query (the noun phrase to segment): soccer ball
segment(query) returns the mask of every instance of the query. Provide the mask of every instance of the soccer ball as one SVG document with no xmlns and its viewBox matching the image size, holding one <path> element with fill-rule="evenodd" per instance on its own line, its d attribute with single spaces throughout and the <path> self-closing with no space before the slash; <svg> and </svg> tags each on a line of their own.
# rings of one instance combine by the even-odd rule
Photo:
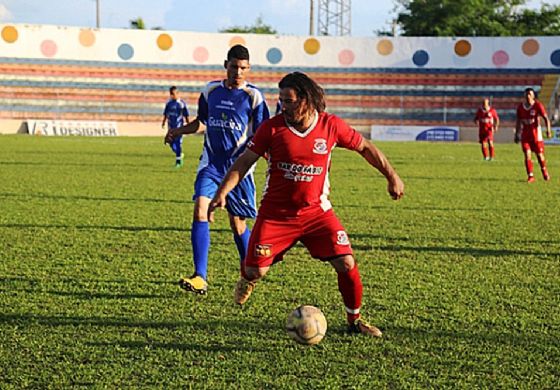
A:
<svg viewBox="0 0 560 390">
<path fill-rule="evenodd" d="M 286 328 L 288 334 L 292 339 L 301 344 L 312 345 L 319 343 L 326 334 L 327 326 L 326 318 L 320 309 L 316 307 L 308 305 L 302 305 L 293 310 L 289 315 L 287 319 Z"/>
</svg>

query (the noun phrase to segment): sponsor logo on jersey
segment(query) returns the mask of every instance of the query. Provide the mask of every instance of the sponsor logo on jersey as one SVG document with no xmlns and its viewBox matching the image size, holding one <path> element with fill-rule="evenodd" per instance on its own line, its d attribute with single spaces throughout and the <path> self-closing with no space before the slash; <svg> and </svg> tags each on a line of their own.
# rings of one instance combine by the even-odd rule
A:
<svg viewBox="0 0 560 390">
<path fill-rule="evenodd" d="M 337 231 L 337 244 L 340 245 L 348 245 L 350 244 L 349 239 L 345 231 Z"/>
<path fill-rule="evenodd" d="M 278 162 L 277 165 L 278 169 L 284 171 L 284 178 L 290 180 L 298 182 L 311 182 L 315 176 L 321 175 L 323 171 L 323 167 L 319 166 L 299 164 L 283 162 Z"/>
<path fill-rule="evenodd" d="M 327 142 L 326 140 L 321 138 L 318 138 L 314 140 L 314 144 L 313 151 L 315 154 L 327 154 L 328 152 Z"/>
<path fill-rule="evenodd" d="M 222 112 L 222 118 L 218 119 L 219 118 L 209 117 L 208 122 L 208 126 L 213 127 L 222 128 L 222 129 L 242 131 L 243 129 L 241 124 L 236 122 L 231 119 L 228 119 L 226 114 Z"/>
<path fill-rule="evenodd" d="M 260 257 L 267 257 L 271 256 L 272 252 L 271 250 L 272 246 L 271 244 L 256 244 L 255 247 L 255 256 Z"/>
</svg>

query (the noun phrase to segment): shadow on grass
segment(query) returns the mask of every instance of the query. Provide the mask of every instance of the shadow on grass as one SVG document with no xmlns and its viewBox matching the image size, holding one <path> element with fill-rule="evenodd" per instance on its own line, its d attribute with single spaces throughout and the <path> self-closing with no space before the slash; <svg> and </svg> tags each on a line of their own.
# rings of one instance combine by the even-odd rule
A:
<svg viewBox="0 0 560 390">
<path fill-rule="evenodd" d="M 47 199 L 60 200 L 73 200 L 71 201 L 80 200 L 104 201 L 127 202 L 134 201 L 152 203 L 162 203 L 185 204 L 192 203 L 192 200 L 184 201 L 186 200 L 168 199 L 146 198 L 129 198 L 107 197 L 96 196 L 74 195 L 56 195 L 40 193 L 27 194 L 11 193 L 0 193 L 0 197 L 10 197 L 24 199 L 36 198 L 43 200 Z"/>
<path fill-rule="evenodd" d="M 0 228 L 21 228 L 26 229 L 26 228 L 49 229 L 67 229 L 71 228 L 81 230 L 106 230 L 129 231 L 135 232 L 146 231 L 153 231 L 160 232 L 165 231 L 182 232 L 180 233 L 189 232 L 191 229 L 187 227 L 182 228 L 178 227 L 165 227 L 129 226 L 120 226 L 98 225 L 77 225 L 55 224 L 0 224 Z M 212 228 L 210 232 L 223 233 L 231 233 L 231 229 L 216 228 Z"/>
<path fill-rule="evenodd" d="M 490 249 L 486 248 L 464 247 L 433 246 L 423 247 L 415 246 L 393 245 L 378 246 L 370 245 L 353 245 L 353 248 L 359 250 L 377 250 L 393 252 L 409 251 L 412 252 L 427 252 L 450 253 L 462 255 L 467 255 L 475 257 L 492 257 L 513 256 L 517 255 L 524 256 L 541 256 L 545 257 L 554 256 L 560 256 L 560 254 L 540 251 L 515 249 L 511 250 L 507 249 Z"/>
<path fill-rule="evenodd" d="M 248 352 L 268 352 L 267 348 L 253 344 L 244 342 L 240 343 L 238 339 L 234 341 L 218 343 L 207 342 L 195 343 L 189 343 L 173 342 L 167 343 L 144 341 L 124 341 L 102 342 L 87 342 L 86 345 L 98 348 L 100 347 L 104 349 L 117 347 L 122 348 L 144 350 L 147 348 L 154 349 L 190 351 L 201 351 L 205 353 L 214 352 L 237 352 L 241 351 Z M 224 340 L 223 336 L 219 339 Z"/>
</svg>

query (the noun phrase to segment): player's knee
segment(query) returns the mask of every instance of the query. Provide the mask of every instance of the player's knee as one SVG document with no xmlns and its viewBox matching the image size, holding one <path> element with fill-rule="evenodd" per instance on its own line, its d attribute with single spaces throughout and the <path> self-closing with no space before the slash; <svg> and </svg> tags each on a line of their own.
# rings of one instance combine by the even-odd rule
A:
<svg viewBox="0 0 560 390">
<path fill-rule="evenodd" d="M 248 279 L 249 280 L 253 281 L 261 278 L 264 277 L 269 267 L 246 267 L 245 270 L 245 274 Z"/>
<path fill-rule="evenodd" d="M 343 255 L 331 260 L 330 262 L 337 272 L 347 272 L 353 269 L 355 265 L 355 261 L 352 255 Z"/>
<path fill-rule="evenodd" d="M 230 224 L 230 227 L 233 233 L 239 236 L 243 234 L 247 228 L 245 219 L 242 219 L 238 217 L 230 216 L 229 220 Z"/>
</svg>

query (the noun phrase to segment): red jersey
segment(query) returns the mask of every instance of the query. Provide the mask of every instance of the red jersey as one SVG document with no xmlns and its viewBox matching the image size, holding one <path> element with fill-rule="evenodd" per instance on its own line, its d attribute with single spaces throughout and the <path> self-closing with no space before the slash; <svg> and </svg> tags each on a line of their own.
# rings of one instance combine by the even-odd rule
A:
<svg viewBox="0 0 560 390">
<path fill-rule="evenodd" d="M 352 150 L 356 150 L 362 142 L 362 136 L 337 116 L 323 112 L 316 115 L 315 119 L 309 129 L 302 133 L 286 125 L 283 115 L 278 115 L 264 122 L 257 131 L 254 137 L 248 144 L 249 149 L 261 156 L 268 156 L 268 168 L 266 184 L 259 213 L 271 217 L 292 217 L 321 208 L 325 211 L 332 207 L 328 198 L 330 187 L 328 175 L 330 167 L 332 150 L 337 146 Z"/>
<path fill-rule="evenodd" d="M 474 119 L 478 122 L 479 126 L 479 132 L 488 132 L 493 130 L 494 124 L 498 122 L 498 117 L 497 113 L 494 108 L 490 107 L 488 111 L 484 110 L 481 106 L 477 111 Z"/>
<path fill-rule="evenodd" d="M 540 116 L 546 116 L 546 112 L 542 103 L 535 100 L 534 104 L 527 108 L 524 103 L 520 104 L 517 109 L 517 118 L 521 123 L 522 127 L 521 140 L 523 142 L 536 142 L 543 141 L 540 125 Z"/>
</svg>

